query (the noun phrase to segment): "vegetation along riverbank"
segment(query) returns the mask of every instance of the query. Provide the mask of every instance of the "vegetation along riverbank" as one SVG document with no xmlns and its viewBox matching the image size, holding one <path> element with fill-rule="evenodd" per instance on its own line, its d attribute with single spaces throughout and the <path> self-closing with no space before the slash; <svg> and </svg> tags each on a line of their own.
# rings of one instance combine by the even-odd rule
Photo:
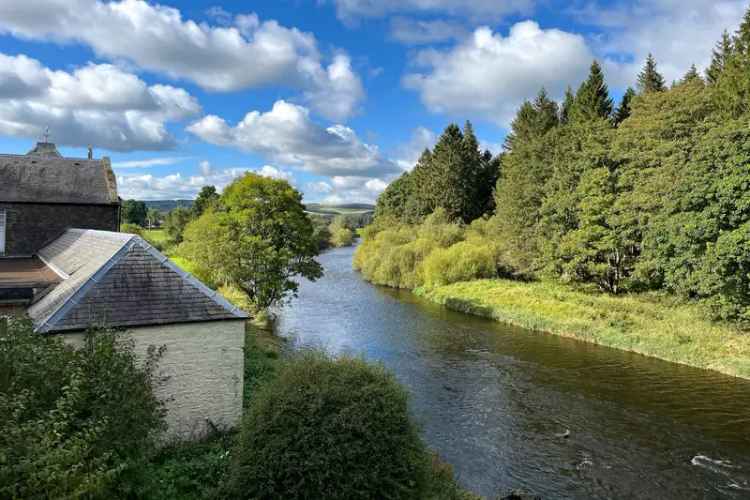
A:
<svg viewBox="0 0 750 500">
<path fill-rule="evenodd" d="M 595 60 L 586 79 L 576 91 L 570 88 L 561 104 L 551 99 L 544 89 L 520 107 L 499 156 L 481 150 L 471 125 L 449 125 L 432 149 L 426 149 L 413 169 L 392 182 L 378 199 L 374 223 L 362 231 L 363 241 L 356 253 L 353 265 L 372 283 L 413 290 L 448 307 L 520 325 L 742 377 L 750 375 L 750 175 L 750 11 L 734 35 L 725 34 L 716 47 L 710 69 L 702 76 L 692 67 L 669 87 L 649 55 L 633 89 L 628 90 L 617 107 L 609 94 L 602 67 Z"/>
</svg>

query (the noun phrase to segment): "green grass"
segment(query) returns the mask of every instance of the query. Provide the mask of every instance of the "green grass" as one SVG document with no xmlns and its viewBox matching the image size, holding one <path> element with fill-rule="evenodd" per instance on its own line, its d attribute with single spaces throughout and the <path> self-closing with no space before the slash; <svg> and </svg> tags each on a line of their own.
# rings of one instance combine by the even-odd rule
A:
<svg viewBox="0 0 750 500">
<path fill-rule="evenodd" d="M 537 282 L 531 283 L 494 279 L 457 283 L 432 289 L 416 289 L 415 293 L 451 309 L 508 323 L 531 330 L 551 333 L 701 368 L 713 370 L 737 377 L 750 378 L 750 335 L 731 325 L 707 320 L 705 310 L 697 305 L 680 303 L 670 298 L 651 294 L 615 296 L 582 292 L 560 284 Z"/>
</svg>

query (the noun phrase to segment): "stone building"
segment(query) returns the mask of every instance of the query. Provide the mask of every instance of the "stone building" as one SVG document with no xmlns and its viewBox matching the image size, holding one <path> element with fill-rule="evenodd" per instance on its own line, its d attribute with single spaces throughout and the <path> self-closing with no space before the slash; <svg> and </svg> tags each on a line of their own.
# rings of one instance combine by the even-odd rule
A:
<svg viewBox="0 0 750 500">
<path fill-rule="evenodd" d="M 244 360 L 243 350 L 246 314 L 177 266 L 138 236 L 116 232 L 118 210 L 116 185 L 108 161 L 61 158 L 52 145 L 41 143 L 46 156 L 39 157 L 34 151 L 24 157 L 4 155 L 0 169 L 0 212 L 5 211 L 5 255 L 0 258 L 0 314 L 11 309 L 24 312 L 32 321 L 36 332 L 41 335 L 64 335 L 64 340 L 73 344 L 80 343 L 86 330 L 99 327 L 121 329 L 135 342 L 136 352 L 143 353 L 152 345 L 167 347 L 158 369 L 166 381 L 156 388 L 157 394 L 166 401 L 169 438 L 186 439 L 203 435 L 211 428 L 229 428 L 239 423 L 242 411 Z"/>
<path fill-rule="evenodd" d="M 114 231 L 119 231 L 119 200 L 117 195 L 116 180 L 107 157 L 97 160 L 93 159 L 63 158 L 52 143 L 40 142 L 35 148 L 25 155 L 0 154 L 0 256 L 28 257 L 60 235 L 67 228 L 74 227 Z"/>
</svg>

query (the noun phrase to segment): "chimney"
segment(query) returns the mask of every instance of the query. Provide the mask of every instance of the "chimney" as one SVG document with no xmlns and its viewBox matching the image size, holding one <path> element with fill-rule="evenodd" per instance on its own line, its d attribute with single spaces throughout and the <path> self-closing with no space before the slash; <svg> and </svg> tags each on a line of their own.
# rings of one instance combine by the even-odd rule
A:
<svg viewBox="0 0 750 500">
<path fill-rule="evenodd" d="M 87 156 L 88 160 L 92 160 L 93 158 L 93 150 L 92 146 L 88 146 L 88 154 Z"/>
</svg>

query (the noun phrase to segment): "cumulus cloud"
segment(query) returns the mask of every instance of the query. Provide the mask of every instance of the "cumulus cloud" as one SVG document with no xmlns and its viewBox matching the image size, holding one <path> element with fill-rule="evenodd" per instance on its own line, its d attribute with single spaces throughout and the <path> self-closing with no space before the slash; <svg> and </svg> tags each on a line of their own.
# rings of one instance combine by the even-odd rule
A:
<svg viewBox="0 0 750 500">
<path fill-rule="evenodd" d="M 364 94 L 360 79 L 352 69 L 349 57 L 343 53 L 337 54 L 329 65 L 325 66 L 314 35 L 279 25 L 275 20 L 262 21 L 254 14 L 232 16 L 224 10 L 213 8 L 209 13 L 220 25 L 215 26 L 183 19 L 179 10 L 171 7 L 150 4 L 140 0 L 127 0 L 108 2 L 97 0 L 37 0 L 24 2 L 0 2 L 0 33 L 9 33 L 17 37 L 65 42 L 76 41 L 87 44 L 101 57 L 132 62 L 143 69 L 166 74 L 173 78 L 190 80 L 210 91 L 232 91 L 246 88 L 281 85 L 301 90 L 310 107 L 330 119 L 342 120 L 354 113 Z"/>
<path fill-rule="evenodd" d="M 407 74 L 404 78 L 405 86 L 418 92 L 424 105 L 433 112 L 465 116 L 466 114 L 490 120 L 500 125 L 508 125 L 522 100 L 533 96 L 543 86 L 554 96 L 561 96 L 568 84 L 577 85 L 586 75 L 594 56 L 582 36 L 555 29 L 542 30 L 536 22 L 525 21 L 514 24 L 505 38 L 487 27 L 480 27 L 469 37 L 455 46 L 445 50 L 426 49 L 417 53 L 415 63 L 424 70 Z"/>
<path fill-rule="evenodd" d="M 38 61 L 22 55 L 14 56 L 0 54 L 0 134 L 21 137 L 39 137 L 48 125 L 54 140 L 60 144 L 79 147 L 89 145 L 119 151 L 168 149 L 174 146 L 175 141 L 165 126 L 169 122 L 181 121 L 199 113 L 201 108 L 196 99 L 182 89 L 166 85 L 148 85 L 136 76 L 109 64 L 89 64 L 69 72 L 46 68 Z"/>
<path fill-rule="evenodd" d="M 119 195 L 123 198 L 128 199 L 155 200 L 160 199 L 192 199 L 196 197 L 202 187 L 208 185 L 214 185 L 220 191 L 237 178 L 248 172 L 253 172 L 268 177 L 285 180 L 289 182 L 293 182 L 293 175 L 289 172 L 270 165 L 265 165 L 259 169 L 241 168 L 234 168 L 214 169 L 208 161 L 202 161 L 199 165 L 199 174 L 190 176 L 177 173 L 159 177 L 150 174 L 136 175 L 119 175 L 117 178 Z"/>
<path fill-rule="evenodd" d="M 581 21 L 603 28 L 603 33 L 597 40 L 598 52 L 611 59 L 604 67 L 609 70 L 611 84 L 620 87 L 634 85 L 636 77 L 649 52 L 653 53 L 659 64 L 659 68 L 668 82 L 682 77 L 693 63 L 701 70 L 709 65 L 713 46 L 720 38 L 723 30 L 727 28 L 731 32 L 737 28 L 749 4 L 748 0 L 641 0 L 633 2 L 620 1 L 613 4 L 591 1 L 581 8 L 570 10 Z"/>
<path fill-rule="evenodd" d="M 437 135 L 433 132 L 425 127 L 419 126 L 413 131 L 410 140 L 396 149 L 396 162 L 402 170 L 407 171 L 412 169 L 416 164 L 419 158 L 425 149 L 432 148 L 437 140 Z"/>
<path fill-rule="evenodd" d="M 400 17 L 396 17 L 391 20 L 390 29 L 391 38 L 402 43 L 409 45 L 416 45 L 443 42 L 464 37 L 468 32 L 460 23 L 444 20 L 423 20 Z"/>
<path fill-rule="evenodd" d="M 382 180 L 356 176 L 335 176 L 331 178 L 331 183 L 322 183 L 327 185 L 328 189 L 318 192 L 326 194 L 322 199 L 323 203 L 331 204 L 352 203 L 374 203 L 378 196 L 387 186 L 387 182 Z"/>
<path fill-rule="evenodd" d="M 215 115 L 208 115 L 188 127 L 188 131 L 205 141 L 212 144 L 231 147 L 265 156 L 275 162 L 296 167 L 321 175 L 331 175 L 377 177 L 398 171 L 398 166 L 382 156 L 377 146 L 363 143 L 351 128 L 342 125 L 320 126 L 311 119 L 307 108 L 280 100 L 268 112 L 250 111 L 238 124 L 231 126 L 223 119 Z"/>
<path fill-rule="evenodd" d="M 393 13 L 404 12 L 450 14 L 467 17 L 472 19 L 497 20 L 506 15 L 518 13 L 530 13 L 536 0 L 330 0 L 335 4 L 338 17 L 345 22 L 351 23 L 360 18 L 369 17 L 381 17 Z"/>
</svg>

